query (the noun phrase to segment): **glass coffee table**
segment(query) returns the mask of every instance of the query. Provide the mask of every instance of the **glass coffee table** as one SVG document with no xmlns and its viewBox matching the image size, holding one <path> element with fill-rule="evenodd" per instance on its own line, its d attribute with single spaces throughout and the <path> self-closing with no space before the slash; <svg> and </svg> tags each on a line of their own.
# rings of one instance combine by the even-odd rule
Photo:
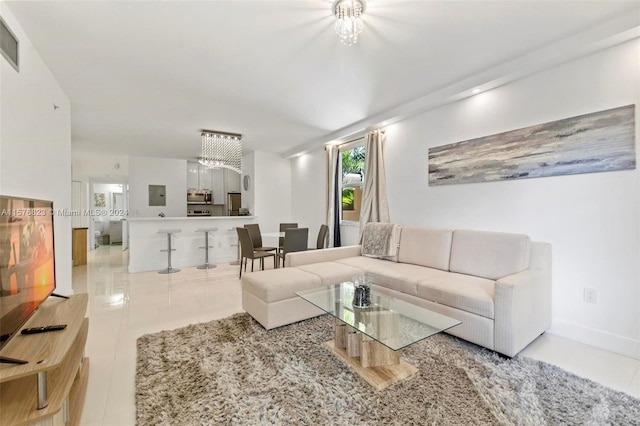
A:
<svg viewBox="0 0 640 426">
<path fill-rule="evenodd" d="M 334 340 L 324 343 L 335 355 L 355 370 L 365 381 L 379 391 L 418 372 L 418 369 L 400 358 L 399 350 L 457 325 L 461 322 L 430 310 L 371 289 L 371 305 L 364 307 L 353 306 L 354 285 L 351 281 L 325 287 L 297 292 L 296 294 L 334 317 L 335 331 Z"/>
</svg>

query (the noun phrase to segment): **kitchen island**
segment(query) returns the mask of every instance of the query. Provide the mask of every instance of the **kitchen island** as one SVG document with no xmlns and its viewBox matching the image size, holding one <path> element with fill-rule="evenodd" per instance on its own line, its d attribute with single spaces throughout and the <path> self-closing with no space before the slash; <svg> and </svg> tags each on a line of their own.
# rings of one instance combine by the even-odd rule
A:
<svg viewBox="0 0 640 426">
<path fill-rule="evenodd" d="M 214 216 L 210 217 L 161 217 L 129 218 L 129 261 L 128 272 L 131 273 L 155 270 L 159 271 L 167 267 L 167 253 L 160 250 L 167 250 L 167 239 L 166 234 L 161 234 L 157 232 L 164 229 L 181 229 L 172 240 L 172 266 L 176 268 L 199 266 L 204 263 L 204 249 L 198 248 L 204 246 L 205 237 L 203 232 L 195 232 L 201 228 L 217 228 L 217 232 L 210 232 L 209 245 L 214 247 L 209 249 L 209 262 L 215 264 L 235 261 L 237 257 L 237 235 L 235 228 L 250 223 L 256 223 L 256 216 Z"/>
</svg>

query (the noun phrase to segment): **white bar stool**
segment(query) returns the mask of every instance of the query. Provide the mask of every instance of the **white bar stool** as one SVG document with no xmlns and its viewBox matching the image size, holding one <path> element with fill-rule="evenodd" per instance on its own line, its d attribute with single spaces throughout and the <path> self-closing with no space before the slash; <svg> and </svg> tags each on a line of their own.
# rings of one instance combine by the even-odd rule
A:
<svg viewBox="0 0 640 426">
<path fill-rule="evenodd" d="M 203 265 L 197 266 L 197 269 L 213 269 L 218 265 L 209 263 L 209 258 L 208 249 L 214 247 L 209 245 L 209 233 L 217 231 L 218 229 L 216 226 L 211 228 L 202 228 L 196 229 L 196 232 L 205 232 L 205 246 L 200 248 L 204 248 L 205 252 L 205 262 Z"/>
<path fill-rule="evenodd" d="M 173 268 L 171 264 L 171 252 L 176 250 L 172 249 L 171 240 L 172 235 L 181 232 L 181 229 L 162 229 L 157 232 L 160 234 L 167 234 L 167 238 L 168 248 L 159 251 L 168 253 L 168 264 L 167 268 L 162 270 L 157 273 L 161 274 L 168 274 L 175 273 L 180 271 L 181 269 Z"/>
</svg>

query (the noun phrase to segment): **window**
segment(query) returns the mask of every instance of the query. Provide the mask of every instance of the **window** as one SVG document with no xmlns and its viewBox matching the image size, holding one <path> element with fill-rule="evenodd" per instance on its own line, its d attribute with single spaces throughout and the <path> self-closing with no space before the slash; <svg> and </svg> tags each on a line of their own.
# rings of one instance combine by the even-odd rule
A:
<svg viewBox="0 0 640 426">
<path fill-rule="evenodd" d="M 2 18 L 0 16 L 0 52 L 5 59 L 10 63 L 17 72 L 19 72 L 19 42 L 13 33 Z"/>
<path fill-rule="evenodd" d="M 364 183 L 364 173 L 365 151 L 364 141 L 362 140 L 355 145 L 351 144 L 340 151 L 341 161 L 341 174 L 342 178 L 341 187 L 342 199 L 341 220 L 348 221 L 359 221 L 361 208 L 363 183 Z"/>
</svg>

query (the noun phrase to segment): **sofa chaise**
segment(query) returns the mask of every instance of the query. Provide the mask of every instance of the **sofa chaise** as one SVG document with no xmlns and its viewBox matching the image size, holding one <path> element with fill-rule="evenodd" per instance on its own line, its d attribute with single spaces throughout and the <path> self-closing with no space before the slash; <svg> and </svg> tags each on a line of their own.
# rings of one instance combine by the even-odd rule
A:
<svg viewBox="0 0 640 426">
<path fill-rule="evenodd" d="M 468 230 L 454 230 L 411 227 L 399 227 L 397 255 L 392 258 L 378 258 L 363 255 L 361 245 L 293 253 L 288 254 L 283 268 L 246 274 L 242 279 L 242 304 L 244 309 L 267 329 L 281 326 L 323 314 L 321 310 L 295 295 L 296 291 L 350 281 L 352 277 L 366 274 L 373 279 L 374 289 L 427 308 L 463 322 L 445 332 L 510 357 L 511 358 L 551 326 L 551 247 L 549 243 L 532 242 L 528 235 Z"/>
</svg>

